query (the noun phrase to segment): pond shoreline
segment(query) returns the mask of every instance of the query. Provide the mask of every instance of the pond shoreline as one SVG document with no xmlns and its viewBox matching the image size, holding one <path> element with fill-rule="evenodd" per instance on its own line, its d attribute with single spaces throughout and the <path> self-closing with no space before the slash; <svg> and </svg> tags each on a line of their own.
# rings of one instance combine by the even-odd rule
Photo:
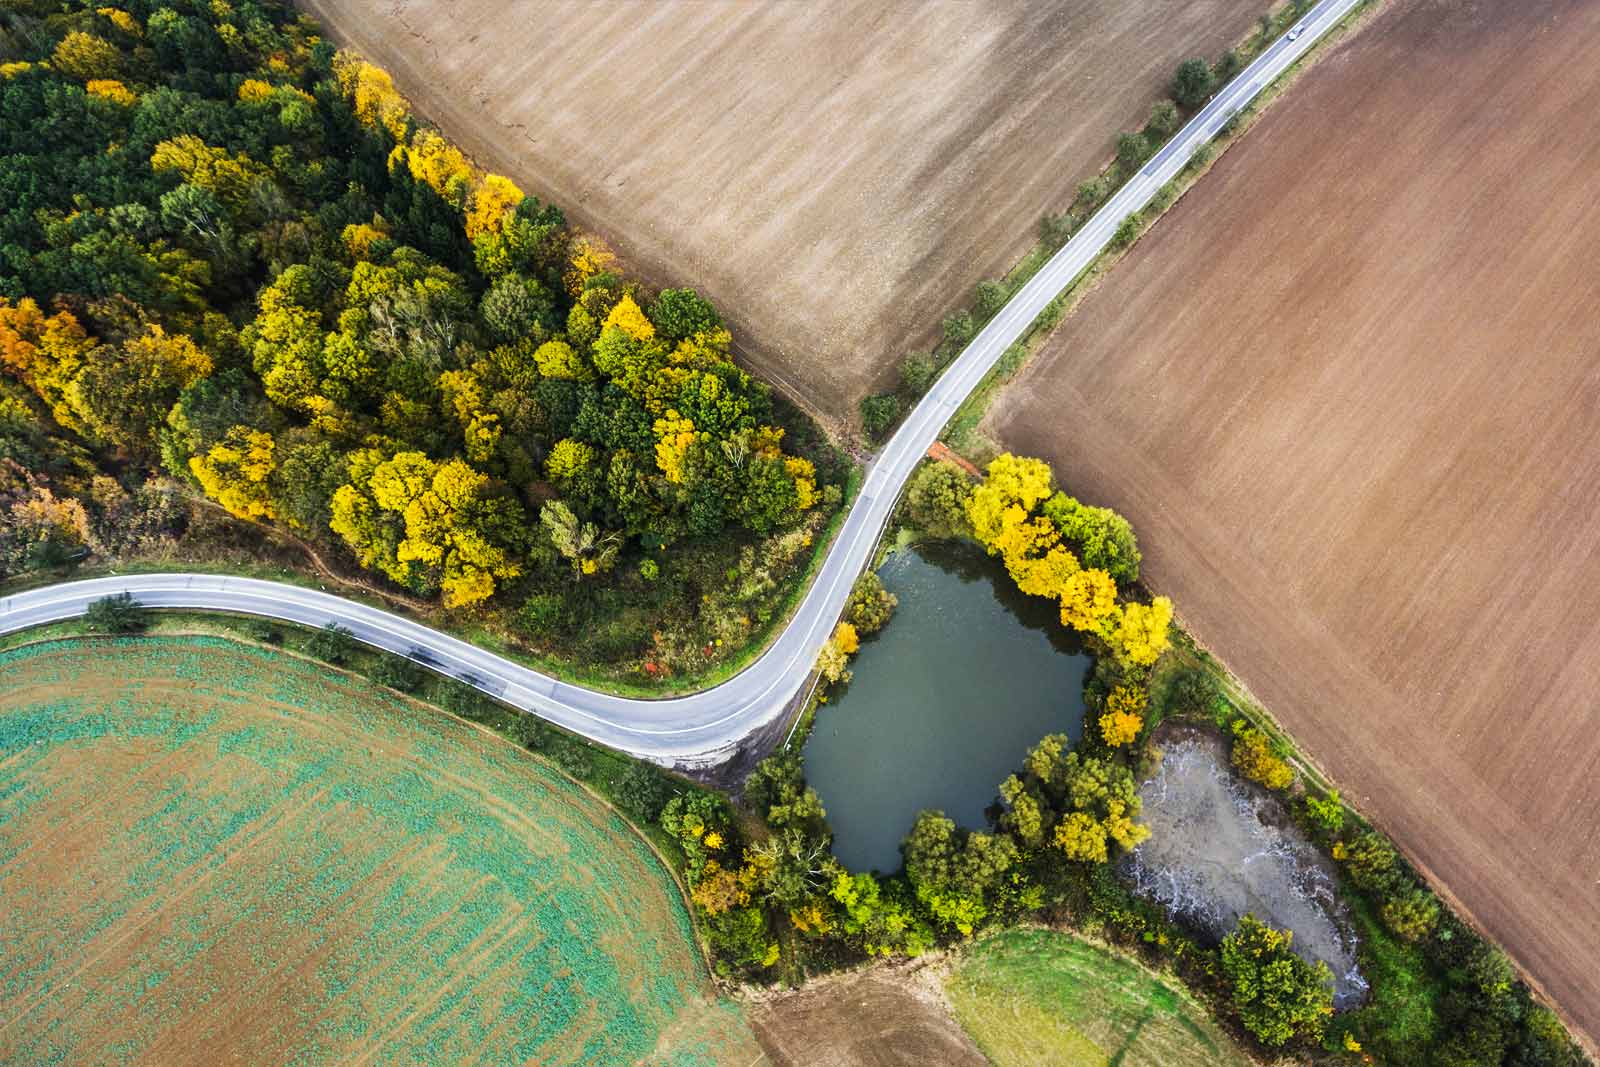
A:
<svg viewBox="0 0 1600 1067">
<path fill-rule="evenodd" d="M 1019 593 L 1000 563 L 972 543 L 926 542 L 892 553 L 878 571 L 887 589 L 900 599 L 892 623 L 863 642 L 852 664 L 853 681 L 830 690 L 828 703 L 817 710 L 804 750 L 808 781 L 819 793 L 833 827 L 835 855 L 850 868 L 890 873 L 900 867 L 899 844 L 921 810 L 940 809 L 965 828 L 983 829 L 1002 780 L 1021 765 L 1028 749 L 1049 733 L 1079 737 L 1083 723 L 1083 678 L 1092 661 L 1060 623 L 1053 603 Z"/>
</svg>

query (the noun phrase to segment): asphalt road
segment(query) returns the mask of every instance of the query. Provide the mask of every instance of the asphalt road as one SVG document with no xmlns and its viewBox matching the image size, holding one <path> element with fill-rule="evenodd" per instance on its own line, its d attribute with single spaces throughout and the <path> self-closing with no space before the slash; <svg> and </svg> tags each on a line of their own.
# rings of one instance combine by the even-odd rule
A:
<svg viewBox="0 0 1600 1067">
<path fill-rule="evenodd" d="M 259 615 L 318 627 L 335 621 L 367 644 L 405 655 L 472 684 L 499 699 L 611 747 L 665 764 L 712 765 L 731 755 L 741 739 L 781 715 L 791 697 L 807 683 L 815 659 L 841 613 L 855 578 L 863 571 L 902 486 L 956 409 L 1045 307 L 1101 254 L 1126 216 L 1143 208 L 1163 185 L 1176 176 L 1194 152 L 1361 0 L 1322 0 L 1301 19 L 1297 39 L 1280 38 L 1175 135 L 993 318 L 941 377 L 872 462 L 862 488 L 816 578 L 788 627 L 759 659 L 730 680 L 692 695 L 667 699 L 628 699 L 563 682 L 404 618 L 326 593 L 278 583 L 216 575 L 160 574 L 92 579 L 40 588 L 0 600 L 0 634 L 81 615 L 92 601 L 125 590 L 150 607 L 208 609 Z"/>
</svg>

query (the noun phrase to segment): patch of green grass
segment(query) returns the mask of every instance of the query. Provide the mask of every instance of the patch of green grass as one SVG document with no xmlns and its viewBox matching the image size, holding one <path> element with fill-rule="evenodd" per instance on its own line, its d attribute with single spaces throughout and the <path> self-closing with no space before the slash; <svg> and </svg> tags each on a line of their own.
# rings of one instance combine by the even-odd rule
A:
<svg viewBox="0 0 1600 1067">
<path fill-rule="evenodd" d="M 1244 1067 L 1250 1062 L 1209 1017 L 1205 1009 L 1177 985 L 1130 960 L 1065 933 L 1017 928 L 972 946 L 944 984 L 958 1020 L 997 1067 L 1046 1063 L 1066 1067 Z"/>
<path fill-rule="evenodd" d="M 1340 1015 L 1330 1029 L 1329 1044 L 1335 1048 L 1345 1032 L 1353 1033 L 1367 1051 L 1398 1067 L 1421 1062 L 1414 1058 L 1416 1051 L 1432 1048 L 1440 1037 L 1437 1007 L 1441 986 L 1419 948 L 1397 941 L 1373 916 L 1368 905 L 1351 894 L 1349 898 L 1361 941 L 1361 970 L 1373 988 L 1370 1000 L 1360 1008 Z"/>
</svg>

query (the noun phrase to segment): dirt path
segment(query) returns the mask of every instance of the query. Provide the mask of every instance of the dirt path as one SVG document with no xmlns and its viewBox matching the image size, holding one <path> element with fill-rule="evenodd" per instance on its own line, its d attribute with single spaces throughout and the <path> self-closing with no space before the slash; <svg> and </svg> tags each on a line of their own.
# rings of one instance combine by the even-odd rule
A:
<svg viewBox="0 0 1600 1067">
<path fill-rule="evenodd" d="M 1125 512 L 1139 531 L 1150 585 L 1174 596 L 1192 631 L 1223 658 L 1341 784 L 1508 949 L 1591 1039 L 1600 1034 L 1600 715 L 1600 602 L 1585 592 L 1600 582 L 1600 382 L 1593 365 L 1600 343 L 1600 277 L 1592 270 L 1600 223 L 1592 176 L 1599 168 L 1600 6 L 1569 0 L 1503 4 L 1401 0 L 1364 33 L 1317 65 L 1101 284 L 994 408 L 990 427 L 1010 448 L 1050 458 L 1070 491 Z"/>
</svg>

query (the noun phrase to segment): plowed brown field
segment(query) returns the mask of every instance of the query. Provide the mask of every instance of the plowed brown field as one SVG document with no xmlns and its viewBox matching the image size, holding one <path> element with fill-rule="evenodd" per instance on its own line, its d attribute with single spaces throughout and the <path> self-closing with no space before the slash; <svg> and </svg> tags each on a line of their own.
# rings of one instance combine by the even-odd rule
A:
<svg viewBox="0 0 1600 1067">
<path fill-rule="evenodd" d="M 634 266 L 659 283 L 700 287 L 729 316 L 746 362 L 825 419 L 848 417 L 860 395 L 890 383 L 900 357 L 932 337 L 942 316 L 969 301 L 976 282 L 1005 272 L 1031 244 L 1039 215 L 1064 208 L 1076 185 L 1108 159 L 1116 133 L 1141 121 L 1183 56 L 1214 56 L 1246 31 L 1266 0 L 808 0 L 804 3 L 679 0 L 616 4 L 487 0 L 301 0 L 332 32 L 390 70 L 405 93 L 483 165 L 506 173 L 610 239 Z"/>
<path fill-rule="evenodd" d="M 1593 250 L 1600 245 L 1600 63 L 1600 4 L 1575 0 L 1402 0 L 1313 69 L 1085 301 L 995 410 L 990 425 L 1011 449 L 1048 457 L 1073 491 L 1126 512 L 1140 532 L 1151 584 L 1175 596 L 1189 626 L 1233 667 L 1309 750 L 1525 965 L 1591 1039 L 1600 1034 L 1600 604 L 1600 277 Z"/>
</svg>

